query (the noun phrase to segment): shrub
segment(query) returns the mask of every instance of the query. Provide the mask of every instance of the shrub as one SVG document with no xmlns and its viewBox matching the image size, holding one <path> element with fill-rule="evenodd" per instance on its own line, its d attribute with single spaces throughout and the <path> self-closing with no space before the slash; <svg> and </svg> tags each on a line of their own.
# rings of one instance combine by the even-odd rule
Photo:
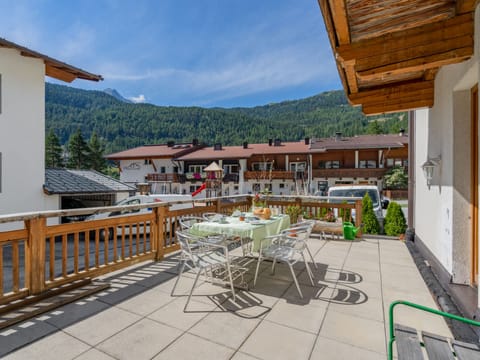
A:
<svg viewBox="0 0 480 360">
<path fill-rule="evenodd" d="M 363 232 L 369 234 L 378 234 L 380 230 L 380 226 L 377 218 L 374 212 L 373 207 L 372 201 L 367 192 L 362 200 L 362 214 Z"/>
<path fill-rule="evenodd" d="M 347 208 L 341 208 L 338 210 L 338 214 L 339 218 L 341 218 L 345 221 L 351 221 L 351 209 Z M 347 201 L 343 201 L 342 204 L 347 204 Z"/>
<path fill-rule="evenodd" d="M 406 220 L 400 205 L 395 202 L 390 202 L 387 211 L 384 222 L 384 228 L 386 235 L 393 236 L 397 236 L 401 234 L 404 234 L 407 228 Z"/>
<path fill-rule="evenodd" d="M 391 189 L 407 189 L 408 187 L 408 175 L 403 167 L 395 167 L 388 171 L 388 172 L 384 177 L 384 183 L 386 188 Z"/>
</svg>

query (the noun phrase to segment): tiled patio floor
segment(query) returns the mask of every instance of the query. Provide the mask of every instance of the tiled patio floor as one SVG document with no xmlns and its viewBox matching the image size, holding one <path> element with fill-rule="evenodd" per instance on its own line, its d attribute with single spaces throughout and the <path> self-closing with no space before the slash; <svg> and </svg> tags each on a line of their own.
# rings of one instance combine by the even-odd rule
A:
<svg viewBox="0 0 480 360">
<path fill-rule="evenodd" d="M 0 334 L 0 356 L 6 354 L 5 359 L 213 359 L 364 359 L 373 360 L 386 358 L 388 326 L 388 306 L 393 300 L 402 299 L 436 307 L 428 289 L 421 277 L 404 243 L 396 240 L 368 239 L 353 242 L 343 241 L 328 241 L 312 238 L 309 243 L 318 266 L 314 271 L 316 285 L 312 287 L 301 263 L 296 265 L 305 299 L 300 299 L 286 267 L 277 266 L 275 275 L 270 274 L 269 264 L 265 263 L 256 287 L 248 292 L 240 292 L 236 303 L 232 303 L 228 289 L 204 283 L 196 291 L 187 313 L 183 312 L 187 292 L 193 281 L 193 277 L 182 277 L 178 290 L 181 296 L 171 297 L 170 293 L 174 283 L 177 269 L 177 257 L 169 257 L 158 263 L 148 263 L 110 277 L 112 286 L 109 290 L 63 307 L 39 317 L 4 330 Z M 427 314 L 418 314 L 404 307 L 397 310 L 398 322 L 440 334 L 452 336 L 444 321 Z"/>
</svg>

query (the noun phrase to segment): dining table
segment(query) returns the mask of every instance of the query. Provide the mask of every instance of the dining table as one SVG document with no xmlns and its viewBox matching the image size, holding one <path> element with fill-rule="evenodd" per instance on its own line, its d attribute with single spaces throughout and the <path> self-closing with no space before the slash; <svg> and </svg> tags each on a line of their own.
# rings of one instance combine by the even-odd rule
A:
<svg viewBox="0 0 480 360">
<path fill-rule="evenodd" d="M 278 234 L 290 226 L 290 219 L 289 215 L 281 214 L 272 216 L 268 219 L 262 219 L 255 216 L 251 213 L 246 213 L 241 216 L 224 216 L 218 219 L 196 223 L 190 228 L 190 233 L 199 236 L 207 236 L 213 234 L 223 234 L 229 236 L 237 236 L 244 240 L 248 239 L 251 243 L 251 251 L 258 252 L 260 248 L 260 243 L 265 237 Z"/>
</svg>

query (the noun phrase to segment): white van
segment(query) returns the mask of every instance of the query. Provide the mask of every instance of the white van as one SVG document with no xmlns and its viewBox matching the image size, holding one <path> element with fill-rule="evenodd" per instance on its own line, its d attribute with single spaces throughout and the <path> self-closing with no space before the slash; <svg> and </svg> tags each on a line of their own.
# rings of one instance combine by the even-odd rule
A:
<svg viewBox="0 0 480 360">
<path fill-rule="evenodd" d="M 385 199 L 382 199 L 379 191 L 377 186 L 373 185 L 342 185 L 338 186 L 333 186 L 328 189 L 328 197 L 363 198 L 367 192 L 372 201 L 374 211 L 376 216 L 379 221 L 381 228 L 383 228 L 383 209 L 387 209 L 389 201 Z M 333 203 L 335 202 L 340 203 L 348 199 L 333 199 L 328 201 Z M 354 211 L 351 215 L 354 216 Z"/>
<path fill-rule="evenodd" d="M 168 208 L 171 210 L 176 210 L 189 208 L 193 208 L 193 200 L 191 195 L 167 194 L 156 194 L 152 195 L 135 195 L 122 200 L 115 204 L 117 206 L 136 205 L 160 202 L 166 202 L 187 201 L 179 204 L 173 204 Z M 132 215 L 138 213 L 146 213 L 151 211 L 151 208 L 142 208 L 144 209 L 105 212 L 89 216 L 86 220 L 94 220 L 105 219 L 111 217 Z"/>
</svg>

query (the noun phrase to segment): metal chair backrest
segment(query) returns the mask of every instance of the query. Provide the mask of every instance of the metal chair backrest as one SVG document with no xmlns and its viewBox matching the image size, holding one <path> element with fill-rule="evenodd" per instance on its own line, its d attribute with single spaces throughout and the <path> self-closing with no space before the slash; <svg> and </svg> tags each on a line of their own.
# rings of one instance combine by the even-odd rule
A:
<svg viewBox="0 0 480 360">
<path fill-rule="evenodd" d="M 182 232 L 191 228 L 193 224 L 201 222 L 204 222 L 205 220 L 204 218 L 195 216 L 185 216 L 181 218 L 180 219 L 179 221 Z"/>
<path fill-rule="evenodd" d="M 224 216 L 223 214 L 212 212 L 208 212 L 206 213 L 205 213 L 201 216 L 207 221 L 214 221 L 222 219 Z"/>
<path fill-rule="evenodd" d="M 195 263 L 197 259 L 195 255 L 195 251 L 193 250 L 197 248 L 197 246 L 195 246 L 196 241 L 196 237 L 193 236 L 193 235 L 178 231 L 177 234 L 177 238 L 181 248 L 182 253 L 190 260 L 194 262 Z"/>
</svg>

